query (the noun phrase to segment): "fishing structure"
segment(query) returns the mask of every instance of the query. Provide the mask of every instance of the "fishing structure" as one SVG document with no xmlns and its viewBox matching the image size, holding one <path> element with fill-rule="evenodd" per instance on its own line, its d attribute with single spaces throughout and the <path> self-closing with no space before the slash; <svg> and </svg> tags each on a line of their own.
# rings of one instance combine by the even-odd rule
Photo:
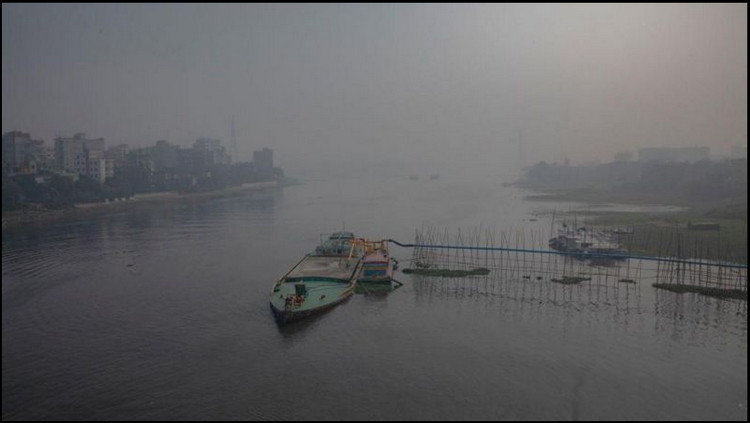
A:
<svg viewBox="0 0 750 423">
<path fill-rule="evenodd" d="M 426 226 L 416 231 L 414 243 L 404 243 L 391 239 L 375 241 L 356 237 L 350 232 L 336 232 L 302 259 L 274 283 L 270 296 L 270 303 L 274 316 L 283 324 L 331 309 L 357 292 L 368 294 L 392 291 L 392 282 L 400 286 L 404 284 L 393 278 L 397 263 L 387 244 L 412 249 L 408 265 L 402 272 L 413 275 L 416 290 L 425 290 L 430 282 L 451 280 L 451 291 L 480 295 L 496 295 L 523 300 L 571 301 L 598 304 L 603 298 L 606 304 L 623 292 L 626 298 L 639 298 L 640 290 L 649 283 L 654 287 L 680 293 L 691 292 L 713 297 L 738 299 L 738 312 L 747 313 L 747 265 L 728 261 L 720 254 L 713 254 L 696 240 L 685 242 L 679 233 L 654 238 L 660 253 L 653 256 L 628 252 L 611 238 L 604 239 L 601 234 L 595 236 L 596 242 L 583 242 L 563 245 L 555 244 L 540 230 L 527 228 L 514 231 L 499 231 L 481 226 L 454 234 Z M 632 235 L 629 230 L 619 232 Z"/>
<path fill-rule="evenodd" d="M 402 243 L 395 240 L 388 240 L 396 245 L 412 249 L 410 264 L 404 273 L 435 277 L 483 277 L 497 281 L 545 281 L 565 285 L 575 285 L 586 282 L 594 286 L 622 285 L 651 283 L 654 287 L 679 292 L 693 292 L 726 298 L 747 299 L 747 265 L 729 262 L 700 249 L 701 245 L 695 242 L 692 249 L 685 248 L 679 234 L 653 238 L 664 253 L 653 256 L 629 253 L 621 248 L 609 250 L 617 252 L 600 252 L 600 250 L 558 249 L 544 248 L 548 238 L 538 230 L 497 231 L 491 228 L 477 228 L 453 234 L 426 226 L 416 231 L 414 243 Z M 668 254 L 673 251 L 677 245 L 677 254 Z"/>
</svg>

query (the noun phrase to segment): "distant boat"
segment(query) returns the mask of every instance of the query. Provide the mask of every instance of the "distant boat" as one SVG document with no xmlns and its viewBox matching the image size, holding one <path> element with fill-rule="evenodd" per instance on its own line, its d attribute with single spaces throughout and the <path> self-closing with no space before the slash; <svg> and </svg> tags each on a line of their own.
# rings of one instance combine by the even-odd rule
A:
<svg viewBox="0 0 750 423">
<path fill-rule="evenodd" d="M 549 240 L 549 247 L 553 249 L 558 251 L 569 252 L 579 252 L 583 251 L 581 238 L 571 235 L 561 234 Z"/>
<path fill-rule="evenodd" d="M 270 305 L 275 318 L 281 325 L 326 311 L 349 298 L 353 294 L 360 271 L 362 250 L 353 243 L 354 237 L 351 232 L 336 232 L 316 248 L 314 253 L 305 255 L 300 261 L 278 280 L 274 284 L 270 294 Z"/>
<path fill-rule="evenodd" d="M 318 256 L 345 256 L 350 255 L 352 248 L 356 248 L 355 252 L 358 257 L 362 252 L 361 247 L 352 245 L 355 239 L 353 233 L 344 231 L 331 234 L 327 240 L 323 241 L 320 245 L 315 248 L 314 254 Z"/>
<path fill-rule="evenodd" d="M 567 233 L 563 233 L 549 240 L 549 247 L 557 251 L 573 253 L 583 253 L 582 257 L 588 254 L 596 256 L 599 255 L 605 255 L 622 256 L 627 254 L 627 250 L 620 247 L 617 243 L 607 240 L 600 234 L 594 234 L 589 236 L 590 240 L 585 240 L 580 236 Z M 617 259 L 625 257 L 612 257 Z"/>
<path fill-rule="evenodd" d="M 412 180 L 418 180 L 419 178 L 419 176 L 412 174 L 414 175 L 410 175 L 409 179 Z"/>
<path fill-rule="evenodd" d="M 429 180 L 435 180 L 439 179 L 439 174 L 431 174 L 429 178 L 431 179 Z"/>
</svg>

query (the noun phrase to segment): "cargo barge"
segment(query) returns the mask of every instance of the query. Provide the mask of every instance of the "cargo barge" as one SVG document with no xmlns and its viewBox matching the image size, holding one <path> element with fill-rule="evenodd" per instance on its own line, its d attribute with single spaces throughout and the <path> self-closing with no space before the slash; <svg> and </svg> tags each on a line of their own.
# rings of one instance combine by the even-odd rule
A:
<svg viewBox="0 0 750 423">
<path fill-rule="evenodd" d="M 351 232 L 338 232 L 333 234 L 312 253 L 306 255 L 274 284 L 270 296 L 270 306 L 275 318 L 281 325 L 329 310 L 347 299 L 353 294 L 362 263 L 362 249 L 353 243 L 354 237 Z"/>
</svg>

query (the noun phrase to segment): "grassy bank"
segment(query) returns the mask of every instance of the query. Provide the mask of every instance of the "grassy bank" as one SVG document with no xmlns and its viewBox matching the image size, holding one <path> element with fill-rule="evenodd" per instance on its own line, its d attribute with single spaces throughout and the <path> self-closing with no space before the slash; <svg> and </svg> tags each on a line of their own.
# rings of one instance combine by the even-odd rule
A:
<svg viewBox="0 0 750 423">
<path fill-rule="evenodd" d="M 747 198 L 737 198 L 714 201 L 699 202 L 656 197 L 652 195 L 631 193 L 623 194 L 590 189 L 580 189 L 552 193 L 535 194 L 525 197 L 531 200 L 578 202 L 587 204 L 584 209 L 557 213 L 556 219 L 570 222 L 574 220 L 590 229 L 610 230 L 623 227 L 633 233 L 618 236 L 618 241 L 633 254 L 676 257 L 723 261 L 747 264 Z M 675 206 L 677 210 L 666 212 L 609 211 L 601 207 L 595 207 L 603 203 L 616 203 L 642 206 L 646 205 Z M 718 225 L 718 230 L 695 230 L 690 224 L 709 222 Z"/>
<path fill-rule="evenodd" d="M 640 194 L 630 193 L 621 193 L 603 190 L 582 188 L 580 189 L 562 190 L 551 192 L 545 192 L 546 190 L 540 187 L 526 186 L 521 186 L 537 193 L 525 195 L 525 200 L 538 201 L 571 202 L 579 202 L 596 204 L 601 203 L 618 203 L 638 205 L 664 205 L 684 207 L 691 207 L 695 205 L 689 201 L 673 198 L 668 198 L 661 195 L 644 193 Z"/>
<path fill-rule="evenodd" d="M 647 213 L 601 212 L 593 212 L 586 218 L 589 226 L 602 229 L 625 228 L 632 233 L 617 236 L 620 243 L 632 253 L 653 256 L 691 258 L 747 264 L 747 220 L 734 218 L 708 218 L 704 215 L 689 211 L 685 212 L 651 214 Z M 718 225 L 718 230 L 692 230 L 689 224 L 709 221 Z"/>
</svg>

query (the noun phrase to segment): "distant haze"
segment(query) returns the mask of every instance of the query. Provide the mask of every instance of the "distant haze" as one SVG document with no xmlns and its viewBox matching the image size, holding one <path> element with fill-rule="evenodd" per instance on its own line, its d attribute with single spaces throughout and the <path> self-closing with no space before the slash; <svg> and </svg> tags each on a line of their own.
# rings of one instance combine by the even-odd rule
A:
<svg viewBox="0 0 750 423">
<path fill-rule="evenodd" d="M 187 146 L 202 135 L 220 139 L 228 146 L 233 115 L 242 158 L 249 159 L 253 150 L 268 146 L 276 151 L 276 161 L 290 174 L 302 163 L 346 162 L 348 166 L 416 164 L 419 169 L 513 168 L 540 160 L 609 161 L 615 152 L 650 146 L 710 146 L 713 153 L 727 153 L 732 145 L 747 143 L 747 4 L 391 4 L 262 4 L 232 5 L 2 4 L 2 131 L 23 130 L 51 144 L 55 136 L 85 132 L 92 137 L 105 137 L 108 146 L 125 143 L 142 147 L 160 139 Z"/>
</svg>

